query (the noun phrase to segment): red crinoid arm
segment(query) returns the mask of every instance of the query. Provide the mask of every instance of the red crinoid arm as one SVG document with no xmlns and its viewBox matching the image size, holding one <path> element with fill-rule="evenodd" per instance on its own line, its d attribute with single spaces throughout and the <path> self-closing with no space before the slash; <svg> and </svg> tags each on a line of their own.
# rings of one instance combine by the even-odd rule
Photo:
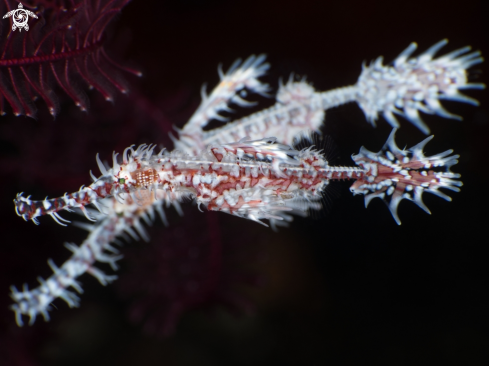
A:
<svg viewBox="0 0 489 366">
<path fill-rule="evenodd" d="M 352 160 L 366 171 L 365 175 L 354 183 L 350 189 L 354 194 L 365 194 L 365 207 L 369 204 L 372 199 L 378 197 L 386 202 L 396 222 L 401 225 L 397 212 L 399 203 L 404 199 L 412 200 L 427 213 L 431 213 L 422 200 L 422 192 L 428 192 L 450 201 L 450 197 L 438 190 L 442 188 L 458 192 L 463 183 L 455 179 L 460 178 L 460 174 L 450 172 L 450 167 L 458 162 L 459 155 L 450 155 L 454 150 L 449 150 L 433 156 L 424 156 L 423 148 L 433 137 L 432 135 L 409 149 L 400 150 L 394 140 L 396 128 L 391 133 L 384 147 L 379 152 L 374 153 L 362 147 L 358 155 L 353 155 Z"/>
<path fill-rule="evenodd" d="M 114 68 L 129 71 L 109 59 L 103 51 L 104 41 L 104 32 L 107 25 L 129 0 L 109 0 L 97 2 L 82 0 L 75 4 L 45 6 L 36 12 L 38 19 L 32 19 L 33 24 L 28 32 L 9 31 L 8 36 L 0 40 L 0 99 L 1 113 L 4 113 L 3 100 L 7 101 L 15 115 L 35 116 L 36 110 L 31 100 L 39 97 L 44 100 L 53 116 L 58 113 L 58 103 L 55 95 L 46 80 L 52 80 L 54 85 L 62 89 L 83 111 L 89 107 L 86 95 L 77 85 L 77 79 L 87 82 L 89 86 L 93 86 L 108 100 L 113 100 L 114 87 L 123 93 L 127 92 L 127 85 L 114 74 Z M 13 0 L 5 0 L 0 3 L 0 12 L 11 9 L 14 5 Z M 10 27 L 9 22 L 3 22 L 0 26 L 5 28 Z"/>
</svg>

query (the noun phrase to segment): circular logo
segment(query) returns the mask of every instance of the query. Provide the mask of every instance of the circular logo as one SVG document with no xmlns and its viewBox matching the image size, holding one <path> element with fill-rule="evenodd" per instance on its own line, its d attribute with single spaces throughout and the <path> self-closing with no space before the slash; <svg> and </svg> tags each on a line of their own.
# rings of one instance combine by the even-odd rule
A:
<svg viewBox="0 0 489 366">
<path fill-rule="evenodd" d="M 27 23 L 28 21 L 29 16 L 31 16 L 35 18 L 38 18 L 34 13 L 28 10 L 24 9 L 22 4 L 20 3 L 19 2 L 18 8 L 11 11 L 4 15 L 3 18 L 12 17 L 13 23 L 12 27 L 12 31 L 15 31 L 18 27 L 19 31 L 21 31 L 23 27 L 27 32 L 29 29 L 29 27 Z"/>
</svg>

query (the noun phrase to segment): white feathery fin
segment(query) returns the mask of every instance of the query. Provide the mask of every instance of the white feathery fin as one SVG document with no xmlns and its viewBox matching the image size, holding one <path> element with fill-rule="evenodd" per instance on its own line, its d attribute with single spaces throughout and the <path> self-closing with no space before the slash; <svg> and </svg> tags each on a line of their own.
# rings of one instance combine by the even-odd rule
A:
<svg viewBox="0 0 489 366">
<path fill-rule="evenodd" d="M 420 118 L 418 110 L 413 108 L 407 107 L 405 109 L 405 115 L 408 120 L 421 130 L 424 134 L 429 134 L 430 130 L 426 124 Z"/>
<path fill-rule="evenodd" d="M 84 207 L 86 206 L 80 206 L 79 208 L 85 216 L 89 221 L 95 222 L 98 221 L 90 216 L 88 210 Z"/>
<path fill-rule="evenodd" d="M 395 60 L 393 64 L 397 67 L 401 64 L 405 62 L 409 56 L 411 56 L 413 52 L 417 49 L 417 44 L 416 42 L 412 42 L 405 50 L 401 52 Z"/>
<path fill-rule="evenodd" d="M 101 171 L 102 175 L 107 175 L 108 172 L 107 171 L 103 163 L 102 162 L 99 157 L 99 153 L 97 153 L 96 156 L 96 161 L 100 171 Z"/>
<path fill-rule="evenodd" d="M 241 58 L 237 58 L 230 67 L 226 73 L 225 77 L 226 76 L 232 74 L 238 67 L 241 64 L 242 60 Z"/>
<path fill-rule="evenodd" d="M 94 181 L 92 182 L 96 182 L 98 180 L 93 174 L 91 170 L 89 172 L 92 180 Z"/>
<path fill-rule="evenodd" d="M 118 192 L 113 195 L 113 196 L 116 200 L 118 202 L 123 205 L 126 204 L 126 199 L 121 196 L 121 192 Z"/>
<path fill-rule="evenodd" d="M 157 145 L 155 144 L 151 145 L 150 145 L 147 152 L 146 153 L 146 159 L 150 159 L 153 154 L 155 149 Z"/>
<path fill-rule="evenodd" d="M 414 202 L 422 209 L 426 212 L 426 213 L 431 214 L 431 212 L 428 208 L 424 203 L 422 199 L 423 188 L 416 188 L 414 192 Z"/>
<path fill-rule="evenodd" d="M 471 48 L 467 46 L 444 55 L 438 58 L 434 58 L 435 54 L 449 42 L 445 38 L 429 48 L 419 56 L 411 57 L 417 47 L 416 43 L 410 44 L 394 61 L 392 65 L 382 65 L 382 59 L 378 58 L 363 69 L 355 86 L 357 89 L 356 100 L 366 116 L 367 121 L 374 125 L 379 115 L 383 115 L 386 120 L 394 127 L 400 126 L 395 114 L 401 115 L 427 135 L 430 131 L 429 127 L 423 122 L 419 112 L 430 114 L 436 114 L 444 118 L 461 119 L 460 117 L 445 111 L 439 100 L 448 100 L 477 105 L 479 101 L 458 92 L 465 89 L 480 89 L 486 87 L 481 83 L 469 83 L 469 68 L 483 61 L 479 51 L 468 53 Z"/>
<path fill-rule="evenodd" d="M 135 152 L 131 155 L 134 157 L 143 158 L 148 148 L 148 145 L 144 144 L 140 144 L 142 145 L 139 145 Z"/>
<path fill-rule="evenodd" d="M 393 113 L 394 112 L 389 111 L 385 111 L 383 114 L 383 116 L 387 121 L 393 128 L 399 128 L 400 126 L 399 122 L 398 122 Z M 371 120 L 371 124 L 375 127 L 376 125 L 374 120 Z"/>
<path fill-rule="evenodd" d="M 453 199 L 449 196 L 437 190 L 435 190 L 427 189 L 427 192 L 429 192 L 438 196 L 441 198 L 445 199 L 447 201 L 451 202 L 452 200 Z"/>
<path fill-rule="evenodd" d="M 358 179 L 350 188 L 353 194 L 365 194 L 365 207 L 369 204 L 371 200 L 378 197 L 386 202 L 396 223 L 401 224 L 397 211 L 399 204 L 403 199 L 411 200 L 427 213 L 431 213 L 422 200 L 422 193 L 427 191 L 451 202 L 451 198 L 439 190 L 442 188 L 458 192 L 463 183 L 456 178 L 460 178 L 460 174 L 452 173 L 450 169 L 457 161 L 459 155 L 451 155 L 454 150 L 449 150 L 430 156 L 425 156 L 423 149 L 434 136 L 430 136 L 408 149 L 400 150 L 395 141 L 395 128 L 389 136 L 385 145 L 379 152 L 374 153 L 362 147 L 358 155 L 351 156 L 358 166 L 365 169 L 365 175 Z"/>
<path fill-rule="evenodd" d="M 478 106 L 480 105 L 479 101 L 473 98 L 467 96 L 460 93 L 455 93 L 445 96 L 440 96 L 440 99 L 446 99 L 456 101 L 458 102 L 470 104 L 474 106 Z M 455 117 L 451 118 L 461 120 L 462 118 L 461 117 L 456 115 L 451 115 Z"/>
<path fill-rule="evenodd" d="M 145 242 L 149 242 L 150 239 L 148 234 L 147 232 L 144 228 L 139 220 L 135 220 L 133 224 L 134 227 L 137 231 L 141 237 Z"/>
<path fill-rule="evenodd" d="M 463 66 L 466 68 L 468 68 L 480 63 L 481 63 L 485 60 L 484 59 L 483 57 L 479 57 L 481 54 L 479 50 L 468 55 L 460 59 L 463 59 Z M 476 86 L 475 89 L 480 88 Z"/>
<path fill-rule="evenodd" d="M 120 170 L 120 166 L 117 160 L 117 157 L 119 154 L 115 152 L 113 152 L 113 170 L 114 172 L 118 172 Z"/>
<path fill-rule="evenodd" d="M 438 99 L 434 99 L 432 98 L 427 100 L 426 101 L 426 102 L 428 106 L 431 110 L 434 110 L 434 113 L 439 116 L 445 118 L 457 120 L 461 121 L 463 117 L 456 115 L 449 112 L 443 107 Z"/>
<path fill-rule="evenodd" d="M 383 66 L 383 56 L 379 56 L 375 61 L 374 63 L 374 67 L 378 69 L 381 69 Z"/>
<path fill-rule="evenodd" d="M 73 221 L 73 226 L 80 228 L 89 232 L 91 232 L 95 227 L 94 225 L 83 222 L 75 221 L 74 223 Z"/>
<path fill-rule="evenodd" d="M 150 215 L 149 212 L 151 210 L 153 210 L 153 206 L 149 206 L 147 210 L 142 212 L 141 215 L 141 217 L 148 226 L 152 226 L 152 222 L 149 215 Z"/>
<path fill-rule="evenodd" d="M 219 63 L 218 66 L 218 73 L 220 80 L 224 79 L 225 76 L 223 71 L 222 68 L 222 63 Z"/>
<path fill-rule="evenodd" d="M 419 56 L 420 63 L 421 62 L 428 61 L 432 60 L 434 55 L 443 47 L 448 43 L 448 39 L 442 39 L 442 40 L 438 42 L 429 48 Z"/>
<path fill-rule="evenodd" d="M 101 208 L 100 205 L 96 199 L 94 199 L 91 203 L 95 206 L 100 213 L 104 214 L 104 213 Z"/>
<path fill-rule="evenodd" d="M 369 194 L 365 195 L 364 200 L 365 208 L 367 208 L 373 198 L 378 198 L 376 197 L 383 199 L 385 198 L 385 192 L 376 192 Z"/>
<path fill-rule="evenodd" d="M 133 149 L 131 149 L 135 146 L 134 144 L 130 146 L 125 149 L 123 153 L 123 164 L 127 164 L 129 162 L 128 159 L 128 152 L 131 151 L 133 152 Z"/>
<path fill-rule="evenodd" d="M 173 206 L 177 212 L 181 217 L 185 215 L 184 214 L 183 209 L 182 209 L 179 201 L 177 200 L 175 200 L 171 202 Z"/>
<path fill-rule="evenodd" d="M 249 214 L 248 216 L 248 220 L 249 219 L 262 225 L 266 227 L 269 227 L 269 225 L 268 225 L 257 218 L 253 215 Z"/>
<path fill-rule="evenodd" d="M 397 212 L 400 201 L 402 201 L 403 198 L 399 192 L 395 192 L 390 201 L 388 205 L 390 211 L 392 216 L 398 225 L 401 225 L 401 222 Z"/>
<path fill-rule="evenodd" d="M 396 155 L 404 153 L 400 150 L 395 141 L 395 135 L 397 131 L 397 130 L 395 127 L 391 132 L 383 148 L 385 150 L 389 150 L 394 154 Z"/>
<path fill-rule="evenodd" d="M 424 154 L 423 150 L 427 143 L 433 139 L 435 135 L 431 135 L 412 147 L 411 146 L 410 150 L 413 154 L 413 158 L 416 159 L 420 160 L 426 158 Z M 453 150 L 449 150 L 449 154 L 453 152 Z"/>
<path fill-rule="evenodd" d="M 471 48 L 470 46 L 466 46 L 461 48 L 460 48 L 442 56 L 443 59 L 447 59 L 450 60 L 454 59 L 459 56 L 471 50 Z M 478 55 L 477 50 L 476 52 L 464 56 L 464 58 L 465 60 L 467 56 L 471 56 L 469 57 L 472 58 L 474 53 L 477 54 L 474 56 L 477 56 Z"/>
<path fill-rule="evenodd" d="M 166 148 L 162 148 L 158 154 L 157 155 L 158 159 L 159 158 L 163 157 L 164 153 L 166 150 Z"/>
<path fill-rule="evenodd" d="M 67 226 L 64 222 L 68 223 L 72 223 L 68 220 L 64 219 L 56 212 L 52 212 L 48 214 L 54 219 L 55 223 L 56 221 L 59 225 L 63 226 Z"/>
<path fill-rule="evenodd" d="M 132 227 L 128 226 L 127 225 L 124 229 L 134 240 L 138 241 L 139 239 L 138 235 L 136 233 Z"/>
<path fill-rule="evenodd" d="M 485 87 L 486 87 L 484 83 L 467 83 L 466 85 L 458 87 L 460 88 L 458 89 L 485 89 Z"/>
<path fill-rule="evenodd" d="M 148 225 L 151 226 L 155 219 L 154 204 L 154 202 L 152 206 L 151 204 L 150 208 L 149 206 L 146 212 L 149 217 L 149 221 Z M 162 202 L 158 202 L 159 204 Z M 155 191 L 156 193 L 156 190 Z M 155 200 L 156 202 L 156 199 Z"/>
<path fill-rule="evenodd" d="M 200 91 L 202 102 L 206 101 L 208 98 L 206 90 L 207 88 L 207 83 L 203 83 L 203 84 Z"/>
<path fill-rule="evenodd" d="M 196 137 L 202 134 L 202 129 L 213 119 L 227 121 L 228 119 L 219 114 L 222 111 L 231 111 L 228 104 L 233 103 L 244 107 L 254 105 L 254 104 L 243 99 L 243 95 L 237 95 L 245 89 L 250 92 L 259 94 L 268 97 L 269 85 L 261 82 L 259 78 L 265 74 L 269 67 L 269 64 L 264 62 L 266 55 L 260 55 L 258 56 L 252 55 L 242 63 L 242 59 L 237 59 L 231 66 L 225 74 L 221 71 L 223 67 L 219 66 L 218 71 L 220 79 L 219 83 L 208 96 L 206 92 L 206 85 L 202 85 L 201 94 L 202 100 L 200 105 L 179 134 L 192 135 Z"/>
<path fill-rule="evenodd" d="M 176 147 L 180 141 L 170 132 L 169 131 L 168 135 L 174 144 Z"/>
</svg>

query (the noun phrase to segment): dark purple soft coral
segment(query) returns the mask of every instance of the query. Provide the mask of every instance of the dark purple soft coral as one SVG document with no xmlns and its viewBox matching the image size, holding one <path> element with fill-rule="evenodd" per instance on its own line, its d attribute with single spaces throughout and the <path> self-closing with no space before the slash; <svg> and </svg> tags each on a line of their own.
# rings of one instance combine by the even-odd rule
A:
<svg viewBox="0 0 489 366">
<path fill-rule="evenodd" d="M 105 157 L 114 149 L 122 149 L 134 142 L 165 141 L 173 120 L 186 120 L 190 110 L 179 113 L 188 98 L 185 91 L 174 91 L 171 98 L 148 98 L 140 88 L 132 86 L 129 104 L 128 98 L 116 98 L 114 105 L 107 106 L 99 95 L 92 95 L 90 113 L 80 115 L 73 106 L 65 106 L 55 121 L 49 121 L 46 110 L 39 111 L 38 121 L 25 119 L 15 121 L 13 116 L 4 117 L 0 126 L 0 137 L 12 148 L 5 147 L 0 153 L 0 171 L 14 178 L 6 184 L 56 192 L 71 186 L 75 188 L 84 182 L 96 151 Z M 123 298 L 127 298 L 129 318 L 136 323 L 143 323 L 144 331 L 165 336 L 171 335 L 183 314 L 194 309 L 212 309 L 219 305 L 236 312 L 251 312 L 252 304 L 235 289 L 236 285 L 255 284 L 260 280 L 238 268 L 242 259 L 240 255 L 241 241 L 236 245 L 221 242 L 221 228 L 214 212 L 204 216 L 196 210 L 168 228 L 155 230 L 153 243 L 131 248 L 126 252 L 129 271 L 117 285 Z M 75 84 L 83 81 L 99 90 L 104 98 L 111 99 L 116 88 L 123 92 L 127 89 L 114 75 L 114 69 L 103 48 L 105 26 L 127 1 L 88 1 L 72 3 L 55 1 L 45 2 L 35 11 L 40 19 L 29 19 L 29 32 L 11 31 L 11 21 L 5 18 L 1 24 L 0 51 L 8 55 L 0 60 L 0 96 L 5 98 L 16 114 L 34 115 L 34 97 L 42 96 L 50 110 L 58 106 L 56 92 L 62 88 L 82 109 L 87 108 L 88 100 L 82 89 Z M 17 3 L 0 0 L 0 7 L 8 5 L 3 14 L 17 7 Z M 5 82 L 10 83 L 7 96 L 2 96 Z M 16 225 L 24 225 L 13 216 Z M 27 237 L 31 244 L 35 239 L 31 236 Z M 42 240 L 42 246 L 50 239 Z M 19 237 L 14 242 L 19 246 Z M 29 242 L 21 245 L 28 248 Z M 21 352 L 13 350 L 15 356 Z"/>
<path fill-rule="evenodd" d="M 134 323 L 142 323 L 144 333 L 167 337 L 173 335 L 177 325 L 183 315 L 195 309 L 213 311 L 221 306 L 235 314 L 250 313 L 254 311 L 254 306 L 242 291 L 245 287 L 261 285 L 262 278 L 251 271 L 245 264 L 250 262 L 248 257 L 257 255 L 258 250 L 250 241 L 256 242 L 256 235 L 248 235 L 236 238 L 235 232 L 231 233 L 225 228 L 232 226 L 227 218 L 220 218 L 215 212 L 199 213 L 194 206 L 192 210 L 186 210 L 184 217 L 167 228 L 158 228 L 154 230 L 152 243 L 130 247 L 123 251 L 128 268 L 116 285 L 121 298 L 131 299 L 128 308 L 128 318 Z"/>
<path fill-rule="evenodd" d="M 117 90 L 123 93 L 127 92 L 126 82 L 117 74 L 117 69 L 140 76 L 140 72 L 120 65 L 111 59 L 104 50 L 105 30 L 109 23 L 130 0 L 94 1 L 90 0 L 76 1 L 65 1 L 39 1 L 22 4 L 37 15 L 39 19 L 30 19 L 30 31 L 12 31 L 10 19 L 3 19 L 0 28 L 0 115 L 5 114 L 5 100 L 11 107 L 15 116 L 24 115 L 31 117 L 36 116 L 36 108 L 33 101 L 39 97 L 44 100 L 53 116 L 59 112 L 59 104 L 55 89 L 62 89 L 83 112 L 88 109 L 89 101 L 80 82 L 98 90 L 106 100 L 112 101 Z M 17 7 L 18 1 L 0 0 L 0 14 L 4 14 Z"/>
</svg>

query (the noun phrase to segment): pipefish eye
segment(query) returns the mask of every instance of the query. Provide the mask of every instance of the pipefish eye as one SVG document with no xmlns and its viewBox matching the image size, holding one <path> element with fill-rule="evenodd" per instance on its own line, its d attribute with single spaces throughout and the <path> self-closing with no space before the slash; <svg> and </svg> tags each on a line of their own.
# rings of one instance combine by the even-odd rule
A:
<svg viewBox="0 0 489 366">
<path fill-rule="evenodd" d="M 125 184 L 125 179 L 123 178 L 119 178 L 119 184 Z"/>
</svg>

